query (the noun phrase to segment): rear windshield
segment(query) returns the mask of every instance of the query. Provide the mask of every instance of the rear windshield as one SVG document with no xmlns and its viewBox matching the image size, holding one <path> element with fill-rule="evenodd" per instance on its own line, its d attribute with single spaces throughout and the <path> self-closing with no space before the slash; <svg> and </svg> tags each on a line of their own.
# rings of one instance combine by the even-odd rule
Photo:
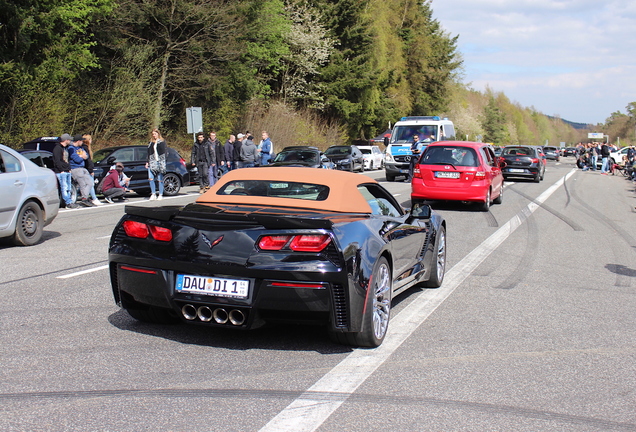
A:
<svg viewBox="0 0 636 432">
<path fill-rule="evenodd" d="M 509 155 L 533 156 L 533 151 L 529 148 L 519 147 L 515 147 L 513 148 L 504 148 L 503 153 L 502 151 L 502 156 Z"/>
<path fill-rule="evenodd" d="M 283 150 L 278 154 L 274 160 L 274 162 L 300 162 L 312 164 L 317 164 L 319 160 L 318 159 L 318 154 L 316 151 L 308 150 Z"/>
<path fill-rule="evenodd" d="M 347 146 L 340 146 L 336 147 L 332 147 L 328 148 L 325 152 L 326 155 L 341 155 L 350 154 L 352 151 L 351 147 Z"/>
<path fill-rule="evenodd" d="M 420 164 L 429 164 L 442 165 L 446 164 L 456 166 L 462 166 L 475 167 L 479 166 L 479 160 L 477 154 L 473 148 L 458 146 L 428 146 L 420 161 Z"/>
<path fill-rule="evenodd" d="M 217 193 L 219 195 L 235 195 L 254 196 L 299 199 L 317 201 L 323 201 L 329 196 L 329 186 L 307 183 L 277 181 L 255 180 L 236 180 L 228 183 L 221 188 Z"/>
</svg>

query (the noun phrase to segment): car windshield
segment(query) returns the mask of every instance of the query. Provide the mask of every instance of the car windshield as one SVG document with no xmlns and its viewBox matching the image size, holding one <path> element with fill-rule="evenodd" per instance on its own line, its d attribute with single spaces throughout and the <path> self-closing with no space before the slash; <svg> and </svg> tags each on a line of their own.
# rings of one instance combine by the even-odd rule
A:
<svg viewBox="0 0 636 432">
<path fill-rule="evenodd" d="M 548 151 L 551 152 L 555 152 L 558 150 L 554 147 L 544 147 L 544 149 L 547 153 Z"/>
<path fill-rule="evenodd" d="M 337 147 L 332 147 L 328 148 L 325 152 L 326 155 L 343 155 L 350 154 L 352 150 L 351 151 L 351 147 L 347 146 L 335 146 Z"/>
<path fill-rule="evenodd" d="M 232 180 L 218 190 L 217 195 L 232 195 L 259 196 L 320 201 L 327 199 L 330 190 L 328 186 L 308 183 L 259 180 Z"/>
<path fill-rule="evenodd" d="M 522 147 L 511 147 L 509 148 L 505 148 L 502 153 L 502 156 L 510 155 L 531 156 L 534 154 L 530 148 Z"/>
<path fill-rule="evenodd" d="M 92 159 L 95 163 L 99 163 L 112 153 L 112 149 L 102 149 L 95 152 L 94 153 Z"/>
<path fill-rule="evenodd" d="M 395 128 L 392 137 L 392 143 L 411 143 L 415 134 L 419 137 L 421 141 L 428 142 L 433 142 L 437 140 L 438 125 L 414 125 L 412 126 L 400 126 Z"/>
<path fill-rule="evenodd" d="M 283 150 L 278 154 L 274 160 L 274 162 L 299 162 L 307 164 L 318 164 L 318 153 L 314 151 L 306 150 Z"/>
<path fill-rule="evenodd" d="M 467 166 L 474 167 L 479 166 L 479 160 L 475 151 L 473 148 L 458 146 L 428 146 L 420 161 L 420 164 L 429 164 L 442 165 L 446 164 L 456 166 Z"/>
</svg>

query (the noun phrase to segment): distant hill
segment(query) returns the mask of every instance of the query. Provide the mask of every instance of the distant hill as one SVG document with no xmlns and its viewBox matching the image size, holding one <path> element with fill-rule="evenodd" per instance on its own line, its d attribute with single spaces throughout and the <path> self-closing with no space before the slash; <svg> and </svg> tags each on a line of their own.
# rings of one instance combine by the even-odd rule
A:
<svg viewBox="0 0 636 432">
<path fill-rule="evenodd" d="M 594 126 L 590 124 L 580 123 L 570 121 L 560 118 L 560 120 L 576 129 L 580 130 L 583 129 L 590 129 Z M 549 118 L 552 119 L 558 118 L 557 117 L 547 115 L 545 116 Z"/>
</svg>

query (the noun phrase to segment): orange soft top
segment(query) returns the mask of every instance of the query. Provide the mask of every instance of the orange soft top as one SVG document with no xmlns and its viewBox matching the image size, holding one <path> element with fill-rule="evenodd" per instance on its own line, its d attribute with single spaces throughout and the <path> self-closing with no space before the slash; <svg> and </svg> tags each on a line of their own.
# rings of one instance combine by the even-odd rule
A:
<svg viewBox="0 0 636 432">
<path fill-rule="evenodd" d="M 378 183 L 373 179 L 364 175 L 341 171 L 318 168 L 296 167 L 262 167 L 258 168 L 242 168 L 231 171 L 223 175 L 211 189 L 199 197 L 195 202 L 200 203 L 225 204 L 248 204 L 304 208 L 349 213 L 372 213 L 371 209 L 367 201 L 357 189 L 358 185 L 368 183 Z M 255 180 L 282 181 L 317 184 L 329 187 L 329 195 L 325 200 L 319 201 L 289 198 L 261 196 L 227 195 L 220 195 L 216 193 L 227 183 L 242 180 Z"/>
</svg>

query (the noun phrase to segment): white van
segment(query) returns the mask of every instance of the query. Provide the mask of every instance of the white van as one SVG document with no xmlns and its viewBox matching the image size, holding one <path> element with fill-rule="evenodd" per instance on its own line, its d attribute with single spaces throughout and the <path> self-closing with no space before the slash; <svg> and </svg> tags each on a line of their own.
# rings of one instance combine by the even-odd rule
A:
<svg viewBox="0 0 636 432">
<path fill-rule="evenodd" d="M 402 117 L 394 126 L 385 151 L 385 173 L 387 181 L 394 181 L 396 177 L 403 176 L 408 179 L 411 159 L 412 158 L 411 145 L 413 141 L 413 136 L 417 134 L 424 144 L 420 146 L 420 154 L 427 143 L 438 141 L 455 140 L 455 131 L 453 122 L 445 118 L 443 119 L 437 116 L 411 116 L 409 117 Z"/>
</svg>

